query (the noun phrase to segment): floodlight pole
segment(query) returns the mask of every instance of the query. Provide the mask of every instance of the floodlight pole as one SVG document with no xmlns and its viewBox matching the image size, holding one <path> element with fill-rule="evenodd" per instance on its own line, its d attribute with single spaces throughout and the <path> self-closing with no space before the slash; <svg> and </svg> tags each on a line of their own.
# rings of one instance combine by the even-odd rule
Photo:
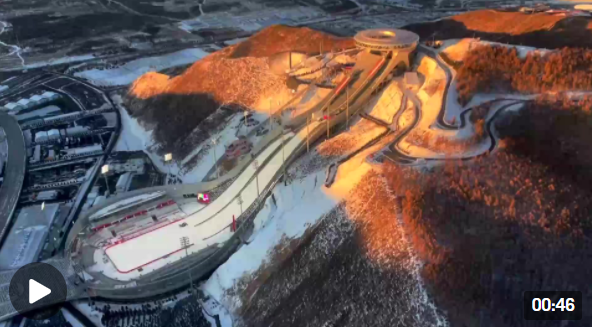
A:
<svg viewBox="0 0 592 327">
<path fill-rule="evenodd" d="M 348 92 L 349 86 L 348 84 L 346 87 L 346 128 L 349 132 L 349 90 Z"/>
<path fill-rule="evenodd" d="M 181 247 L 185 249 L 186 257 L 188 257 L 188 250 L 187 250 L 190 245 L 190 241 L 188 237 L 184 236 L 180 238 Z M 193 291 L 193 282 L 191 274 L 191 269 L 188 269 L 188 271 L 190 282 L 190 287 L 192 293 Z"/>
<path fill-rule="evenodd" d="M 216 173 L 216 178 L 219 178 L 219 175 L 217 163 L 216 149 L 217 141 L 213 138 L 211 139 L 213 146 L 213 157 L 214 165 Z"/>
<path fill-rule="evenodd" d="M 168 181 L 170 177 L 171 173 L 171 169 L 172 153 L 168 153 L 164 155 L 164 160 L 167 166 L 168 170 L 168 174 L 166 179 L 165 181 L 167 186 L 169 184 Z"/>
<path fill-rule="evenodd" d="M 240 207 L 240 210 L 242 216 L 243 211 L 242 207 L 243 201 L 241 195 L 239 194 L 237 198 L 237 201 Z"/>
<path fill-rule="evenodd" d="M 283 164 L 284 176 L 284 180 L 285 182 L 286 174 L 286 164 L 285 160 L 284 139 L 284 134 L 283 115 L 283 107 L 280 107 L 280 118 L 281 136 L 281 140 L 282 156 Z"/>
<path fill-rule="evenodd" d="M 280 120 L 281 126 L 281 133 L 282 151 L 282 156 L 284 167 L 285 165 L 285 159 L 284 142 L 284 131 L 283 120 L 281 116 Z M 285 170 L 285 167 L 284 168 Z"/>
<path fill-rule="evenodd" d="M 329 107 L 327 107 L 326 124 L 326 128 L 327 140 L 330 136 L 330 129 L 329 125 L 330 115 Z"/>
<path fill-rule="evenodd" d="M 103 165 L 101 169 L 102 174 L 104 177 L 106 185 L 107 196 L 109 196 L 111 193 L 109 187 L 108 180 L 106 175 L 109 171 L 109 166 L 107 165 Z"/>
<path fill-rule="evenodd" d="M 273 129 L 272 124 L 272 99 L 270 96 L 269 101 L 269 127 L 270 131 Z"/>
<path fill-rule="evenodd" d="M 256 184 L 257 192 L 257 196 L 259 196 L 260 195 L 258 179 L 258 170 L 259 166 L 258 165 L 258 161 L 256 160 L 253 161 L 253 166 L 255 170 Z"/>
<path fill-rule="evenodd" d="M 307 153 L 308 153 L 310 149 L 309 140 L 310 142 L 309 131 L 310 116 L 308 114 L 307 119 L 307 127 L 306 125 L 307 131 L 307 139 L 306 137 L 307 145 Z"/>
</svg>

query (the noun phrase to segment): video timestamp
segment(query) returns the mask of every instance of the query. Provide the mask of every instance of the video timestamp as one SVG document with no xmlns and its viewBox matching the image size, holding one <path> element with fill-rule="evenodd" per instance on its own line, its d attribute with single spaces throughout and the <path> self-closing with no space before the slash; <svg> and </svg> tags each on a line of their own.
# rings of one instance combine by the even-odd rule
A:
<svg viewBox="0 0 592 327">
<path fill-rule="evenodd" d="M 525 291 L 523 297 L 523 305 L 524 319 L 529 320 L 582 320 L 582 293 L 579 291 Z"/>
</svg>

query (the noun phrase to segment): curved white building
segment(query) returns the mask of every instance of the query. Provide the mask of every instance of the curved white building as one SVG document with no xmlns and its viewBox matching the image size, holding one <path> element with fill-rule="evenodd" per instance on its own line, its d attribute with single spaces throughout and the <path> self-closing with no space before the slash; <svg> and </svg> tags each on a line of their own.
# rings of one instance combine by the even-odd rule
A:
<svg viewBox="0 0 592 327">
<path fill-rule="evenodd" d="M 358 32 L 354 37 L 357 46 L 361 48 L 380 51 L 396 51 L 407 50 L 410 52 L 416 49 L 419 40 L 419 36 L 412 32 L 399 29 L 371 29 Z"/>
</svg>

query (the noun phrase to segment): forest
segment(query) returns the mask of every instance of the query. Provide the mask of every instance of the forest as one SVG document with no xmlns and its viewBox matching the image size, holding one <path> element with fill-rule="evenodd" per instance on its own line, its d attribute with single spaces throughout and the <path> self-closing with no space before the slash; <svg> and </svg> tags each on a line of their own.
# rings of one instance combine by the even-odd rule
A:
<svg viewBox="0 0 592 327">
<path fill-rule="evenodd" d="M 592 137 L 591 97 L 575 98 L 545 96 L 527 103 L 524 109 L 501 117 L 494 125 L 501 138 L 496 151 L 467 162 L 450 161 L 432 173 L 421 174 L 414 170 L 391 165 L 387 167 L 384 174 L 392 191 L 403 199 L 403 218 L 406 231 L 424 263 L 422 274 L 430 292 L 438 307 L 446 312 L 452 326 L 556 326 L 555 322 L 523 321 L 521 304 L 522 292 L 528 290 L 581 290 L 585 301 L 592 301 L 589 279 L 592 270 L 592 259 L 590 255 L 592 228 L 592 155 L 589 149 L 589 141 Z M 585 311 L 582 325 L 592 325 L 592 314 Z"/>
<path fill-rule="evenodd" d="M 565 48 L 547 53 L 535 52 L 529 52 L 524 58 L 520 57 L 516 48 L 492 45 L 485 45 L 477 47 L 467 54 L 461 66 L 457 71 L 457 86 L 460 104 L 466 105 L 475 93 L 516 93 L 531 94 L 536 93 L 592 90 L 592 50 L 580 48 Z"/>
</svg>

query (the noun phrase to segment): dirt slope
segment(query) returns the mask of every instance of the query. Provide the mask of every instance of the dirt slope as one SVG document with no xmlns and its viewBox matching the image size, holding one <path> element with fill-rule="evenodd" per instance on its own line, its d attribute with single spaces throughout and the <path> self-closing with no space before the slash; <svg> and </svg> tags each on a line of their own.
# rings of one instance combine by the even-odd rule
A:
<svg viewBox="0 0 592 327">
<path fill-rule="evenodd" d="M 544 48 L 579 47 L 592 47 L 592 20 L 588 17 L 569 17 L 557 15 L 551 15 L 544 13 L 526 14 L 518 12 L 504 12 L 492 10 L 479 10 L 462 14 L 438 21 L 415 24 L 411 24 L 403 28 L 416 32 L 423 38 L 449 39 L 454 38 L 479 37 L 485 40 Z"/>
</svg>

